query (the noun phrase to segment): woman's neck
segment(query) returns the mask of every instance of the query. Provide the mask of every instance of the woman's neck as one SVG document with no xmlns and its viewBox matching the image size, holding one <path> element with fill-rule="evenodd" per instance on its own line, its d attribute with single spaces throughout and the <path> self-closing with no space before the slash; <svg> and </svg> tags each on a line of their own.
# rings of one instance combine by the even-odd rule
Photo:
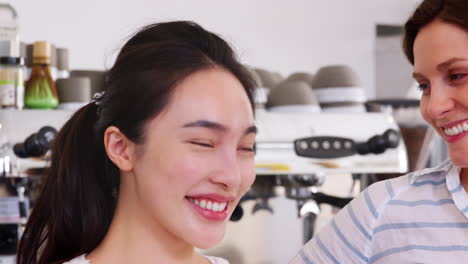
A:
<svg viewBox="0 0 468 264">
<path fill-rule="evenodd" d="M 463 187 L 467 193 L 468 191 L 468 168 L 462 168 L 461 172 L 460 173 L 460 182 Z"/>
<path fill-rule="evenodd" d="M 193 246 L 188 244 L 184 241 L 170 233 L 160 225 L 149 215 L 146 212 L 135 199 L 121 196 L 118 203 L 111 225 L 104 239 L 97 248 L 90 253 L 87 257 L 92 264 L 112 263 L 115 264 L 137 263 L 141 264 L 168 263 L 209 263 L 207 259 L 196 253 Z"/>
</svg>

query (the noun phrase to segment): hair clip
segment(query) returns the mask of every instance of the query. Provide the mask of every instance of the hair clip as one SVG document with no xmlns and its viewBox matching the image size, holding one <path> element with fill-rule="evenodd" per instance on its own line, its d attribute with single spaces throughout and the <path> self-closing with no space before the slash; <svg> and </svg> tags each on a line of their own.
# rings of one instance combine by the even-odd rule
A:
<svg viewBox="0 0 468 264">
<path fill-rule="evenodd" d="M 102 92 L 95 93 L 93 96 L 93 98 L 91 102 L 97 105 L 100 105 L 103 97 L 104 97 L 105 93 L 105 91 L 100 91 Z"/>
</svg>

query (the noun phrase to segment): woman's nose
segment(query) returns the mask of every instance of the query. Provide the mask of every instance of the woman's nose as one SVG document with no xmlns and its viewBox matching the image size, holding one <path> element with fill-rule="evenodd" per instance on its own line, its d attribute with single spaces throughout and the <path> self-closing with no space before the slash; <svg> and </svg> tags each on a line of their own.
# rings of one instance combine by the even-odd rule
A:
<svg viewBox="0 0 468 264">
<path fill-rule="evenodd" d="M 217 169 L 213 176 L 211 178 L 211 182 L 222 185 L 228 189 L 234 189 L 238 188 L 241 184 L 241 171 L 239 161 L 235 152 L 231 153 L 233 151 L 225 151 L 224 153 L 220 153 L 219 158 L 217 161 L 218 164 L 213 164 Z"/>
<path fill-rule="evenodd" d="M 438 119 L 442 118 L 454 108 L 455 103 L 452 92 L 451 93 L 450 87 L 445 87 L 441 85 L 431 87 L 431 91 L 429 100 L 427 105 L 426 110 L 429 115 L 430 119 Z"/>
</svg>

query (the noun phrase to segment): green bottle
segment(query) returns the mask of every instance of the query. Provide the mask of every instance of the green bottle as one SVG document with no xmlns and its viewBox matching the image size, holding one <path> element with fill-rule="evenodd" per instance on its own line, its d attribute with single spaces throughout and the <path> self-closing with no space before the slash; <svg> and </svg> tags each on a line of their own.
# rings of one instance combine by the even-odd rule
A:
<svg viewBox="0 0 468 264">
<path fill-rule="evenodd" d="M 25 107 L 33 109 L 51 109 L 57 107 L 59 102 L 56 88 L 54 80 L 53 80 L 50 72 L 51 52 L 51 45 L 47 42 L 44 41 L 34 42 L 33 55 L 33 65 L 30 79 L 26 82 L 25 97 Z"/>
</svg>

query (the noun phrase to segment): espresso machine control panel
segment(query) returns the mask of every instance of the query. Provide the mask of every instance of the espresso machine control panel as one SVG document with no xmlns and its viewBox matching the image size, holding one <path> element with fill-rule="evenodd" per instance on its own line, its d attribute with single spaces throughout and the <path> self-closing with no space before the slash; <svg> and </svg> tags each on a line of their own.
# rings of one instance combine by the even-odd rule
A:
<svg viewBox="0 0 468 264">
<path fill-rule="evenodd" d="M 338 158 L 355 155 L 355 154 L 364 155 L 371 153 L 375 154 L 379 154 L 390 148 L 395 148 L 399 145 L 400 137 L 399 132 L 393 129 L 388 129 L 384 134 L 371 137 L 367 142 L 356 142 L 352 139 L 339 137 L 327 136 L 322 136 L 303 138 L 295 140 L 294 143 L 295 151 L 298 156 L 305 157 L 323 159 L 334 158 Z"/>
</svg>

